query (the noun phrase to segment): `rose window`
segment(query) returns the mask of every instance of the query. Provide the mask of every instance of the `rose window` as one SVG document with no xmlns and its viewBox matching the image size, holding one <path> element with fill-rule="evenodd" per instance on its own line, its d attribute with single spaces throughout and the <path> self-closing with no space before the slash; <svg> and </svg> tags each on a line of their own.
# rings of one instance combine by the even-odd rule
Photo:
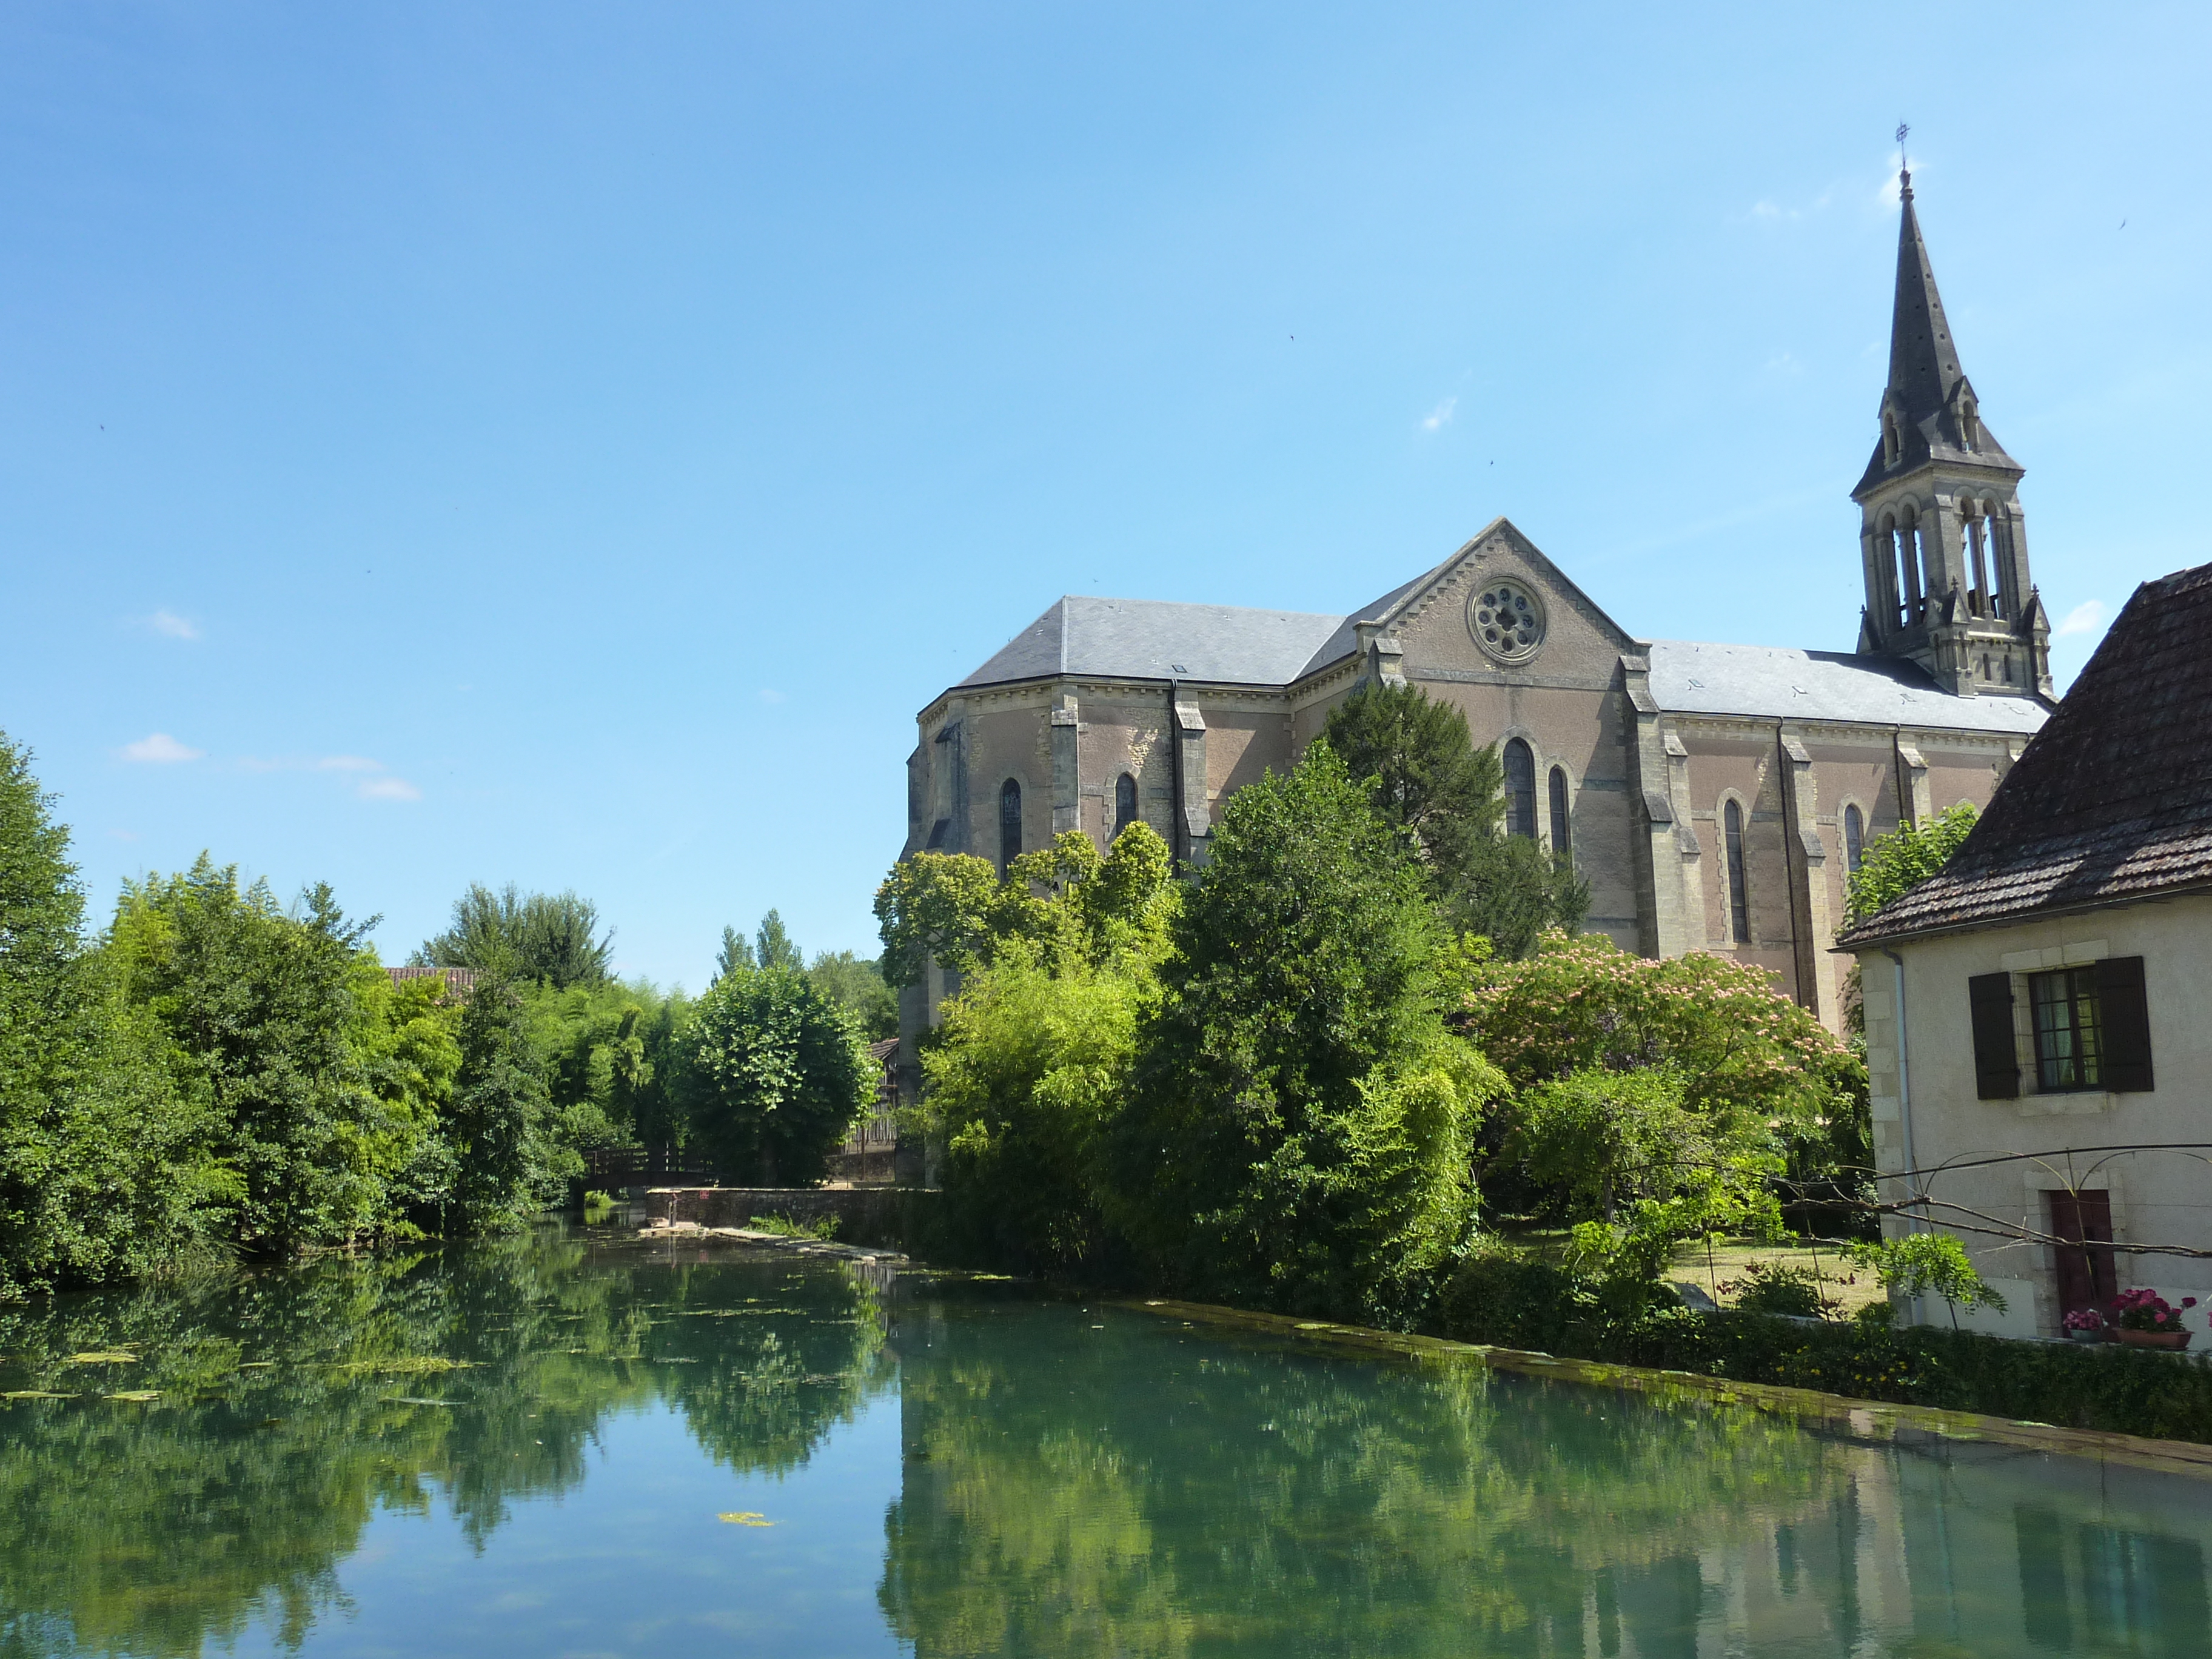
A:
<svg viewBox="0 0 2212 1659">
<path fill-rule="evenodd" d="M 1508 663 L 1523 662 L 1534 655 L 1544 636 L 1545 619 L 1541 601 L 1518 583 L 1498 580 L 1481 586 L 1469 599 L 1469 627 L 1478 644 L 1492 656 Z"/>
</svg>

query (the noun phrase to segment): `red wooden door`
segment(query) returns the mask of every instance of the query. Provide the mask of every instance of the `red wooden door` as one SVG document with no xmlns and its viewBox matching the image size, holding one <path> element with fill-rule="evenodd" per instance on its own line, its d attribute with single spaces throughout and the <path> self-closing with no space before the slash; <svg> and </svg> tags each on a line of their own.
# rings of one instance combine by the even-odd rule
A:
<svg viewBox="0 0 2212 1659">
<path fill-rule="evenodd" d="M 2075 1193 L 2057 1190 L 2045 1192 L 2051 1235 L 2063 1242 L 2054 1247 L 2060 1316 L 2085 1307 L 2106 1311 L 2117 1291 L 2109 1192 L 2100 1190 Z"/>
</svg>

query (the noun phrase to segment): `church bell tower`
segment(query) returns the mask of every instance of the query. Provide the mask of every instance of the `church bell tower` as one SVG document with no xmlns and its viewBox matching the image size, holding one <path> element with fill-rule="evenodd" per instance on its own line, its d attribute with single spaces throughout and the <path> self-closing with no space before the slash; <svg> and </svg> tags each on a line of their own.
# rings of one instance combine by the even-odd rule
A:
<svg viewBox="0 0 2212 1659">
<path fill-rule="evenodd" d="M 1888 380 L 1879 410 L 1880 439 L 1853 497 L 1861 507 L 1866 602 L 1858 648 L 1861 653 L 1910 657 L 1953 695 L 2051 696 L 2047 619 L 2032 580 L 2017 485 L 2025 471 L 2004 451 L 1983 422 L 1974 390 L 1961 370 L 1915 210 L 1909 169 L 1900 173 L 1902 209 Z"/>
</svg>

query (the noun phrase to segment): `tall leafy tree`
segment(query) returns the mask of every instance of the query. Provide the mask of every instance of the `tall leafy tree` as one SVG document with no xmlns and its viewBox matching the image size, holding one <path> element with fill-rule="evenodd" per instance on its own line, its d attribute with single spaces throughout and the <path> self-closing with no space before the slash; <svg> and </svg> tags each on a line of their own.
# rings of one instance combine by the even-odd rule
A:
<svg viewBox="0 0 2212 1659">
<path fill-rule="evenodd" d="M 805 967 L 804 955 L 789 935 L 776 909 L 771 908 L 762 920 L 756 935 L 756 951 L 758 967 L 767 969 L 799 969 Z"/>
<path fill-rule="evenodd" d="M 1100 1134 L 1126 1091 L 1140 1017 L 1159 997 L 1158 972 L 1181 893 L 1165 842 L 1146 825 L 1127 827 L 1102 860 L 1087 837 L 1073 831 L 1014 861 L 995 912 L 999 922 L 990 963 L 969 976 L 921 1057 L 929 1085 L 921 1104 L 927 1131 L 945 1146 L 943 1187 L 963 1243 L 985 1255 L 1030 1268 L 1094 1267 L 1115 1247 L 1101 1205 Z"/>
<path fill-rule="evenodd" d="M 818 952 L 807 969 L 808 977 L 824 995 L 852 1013 L 870 1041 L 882 1040 L 897 1035 L 899 1017 L 897 996 L 884 981 L 876 960 L 862 958 L 849 951 Z"/>
<path fill-rule="evenodd" d="M 1857 923 L 1936 874 L 1963 843 L 1978 819 L 1975 807 L 1961 803 L 1917 824 L 1906 823 L 1869 842 L 1862 854 L 1860 867 L 1846 878 L 1846 923 Z"/>
<path fill-rule="evenodd" d="M 1499 1081 L 1475 1052 L 1446 1031 L 1442 1016 L 1441 931 L 1411 848 L 1326 742 L 1317 742 L 1288 776 L 1271 775 L 1237 793 L 1223 812 L 1207 868 L 1176 919 L 1160 1011 L 1148 1024 L 1122 1111 L 1108 1136 L 1110 1191 L 1124 1231 L 1166 1280 L 1206 1293 L 1380 1320 L 1401 1320 L 1469 1228 L 1468 1134 L 1478 1109 Z"/>
<path fill-rule="evenodd" d="M 1453 927 L 1487 937 L 1504 957 L 1526 957 L 1547 927 L 1577 928 L 1588 908 L 1589 892 L 1565 858 L 1553 859 L 1533 839 L 1501 834 L 1504 814 L 1501 764 L 1496 746 L 1475 749 L 1463 713 L 1449 704 L 1431 700 L 1420 687 L 1369 682 L 1330 712 L 1323 736 L 1356 778 L 1369 780 L 1375 804 L 1424 871 L 1427 885 Z"/>
<path fill-rule="evenodd" d="M 160 1060 L 161 1037 L 116 994 L 110 963 L 82 941 L 82 900 L 64 829 L 51 818 L 51 799 L 39 789 L 27 752 L 0 733 L 0 1298 L 93 1283 L 146 1271 L 194 1243 L 207 1223 L 205 1210 L 222 1184 L 198 1145 L 199 1115 L 178 1095 Z"/>
<path fill-rule="evenodd" d="M 989 861 L 970 854 L 922 851 L 895 864 L 878 890 L 872 904 L 884 947 L 879 962 L 885 981 L 895 988 L 921 984 L 930 960 L 957 974 L 967 974 L 988 957 L 994 908 L 1000 890 L 1000 874 Z"/>
<path fill-rule="evenodd" d="M 732 927 L 726 925 L 723 929 L 720 946 L 717 957 L 714 979 L 717 980 L 740 968 L 749 969 L 757 965 L 750 942 Z"/>
<path fill-rule="evenodd" d="M 180 1092 L 209 1115 L 212 1152 L 234 1187 L 228 1228 L 246 1249 L 278 1252 L 346 1241 L 378 1228 L 390 1215 L 375 1153 L 396 1130 L 353 1040 L 357 1012 L 352 978 L 360 939 L 374 921 L 349 922 L 326 884 L 307 889 L 294 915 L 284 913 L 264 883 L 241 889 L 234 866 L 216 867 L 204 853 L 188 872 L 126 884 L 106 945 L 125 994 L 167 1036 L 170 1067 Z"/>
<path fill-rule="evenodd" d="M 467 1000 L 459 1030 L 460 1067 L 447 1135 L 453 1153 L 453 1216 L 463 1231 L 503 1231 L 557 1199 L 568 1178 L 582 1173 L 582 1161 L 556 1134 L 544 1062 L 528 1036 L 524 1001 L 496 959 L 482 974 Z"/>
<path fill-rule="evenodd" d="M 799 970 L 783 967 L 737 970 L 725 976 L 695 1004 L 683 1037 L 691 1133 L 713 1153 L 725 1175 L 756 1185 L 810 1185 L 827 1174 L 828 1159 L 873 1097 L 877 1077 L 860 1029 L 851 1014 L 825 996 Z"/>
<path fill-rule="evenodd" d="M 461 968 L 550 983 L 557 988 L 603 984 L 611 975 L 613 930 L 600 932 L 596 905 L 570 890 L 556 895 L 524 893 L 512 882 L 498 890 L 474 883 L 455 903 L 448 929 L 428 940 L 414 954 L 418 964 Z"/>
</svg>

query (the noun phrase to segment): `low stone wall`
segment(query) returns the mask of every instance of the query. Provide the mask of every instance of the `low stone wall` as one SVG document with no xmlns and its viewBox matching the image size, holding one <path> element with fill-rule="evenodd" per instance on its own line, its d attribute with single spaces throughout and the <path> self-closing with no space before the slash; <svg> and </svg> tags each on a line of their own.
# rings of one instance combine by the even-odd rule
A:
<svg viewBox="0 0 2212 1659">
<path fill-rule="evenodd" d="M 833 1216 L 838 1222 L 837 1238 L 843 1243 L 908 1250 L 926 1246 L 940 1195 L 935 1189 L 903 1187 L 869 1187 L 786 1188 L 676 1188 L 650 1189 L 647 1197 L 647 1225 L 692 1223 L 706 1227 L 744 1227 L 760 1216 L 780 1216 L 803 1224 Z"/>
<path fill-rule="evenodd" d="M 855 1152 L 847 1152 L 833 1154 L 829 1160 L 830 1179 L 856 1185 L 875 1185 L 888 1186 L 896 1183 L 896 1152 L 887 1147 Z"/>
</svg>

